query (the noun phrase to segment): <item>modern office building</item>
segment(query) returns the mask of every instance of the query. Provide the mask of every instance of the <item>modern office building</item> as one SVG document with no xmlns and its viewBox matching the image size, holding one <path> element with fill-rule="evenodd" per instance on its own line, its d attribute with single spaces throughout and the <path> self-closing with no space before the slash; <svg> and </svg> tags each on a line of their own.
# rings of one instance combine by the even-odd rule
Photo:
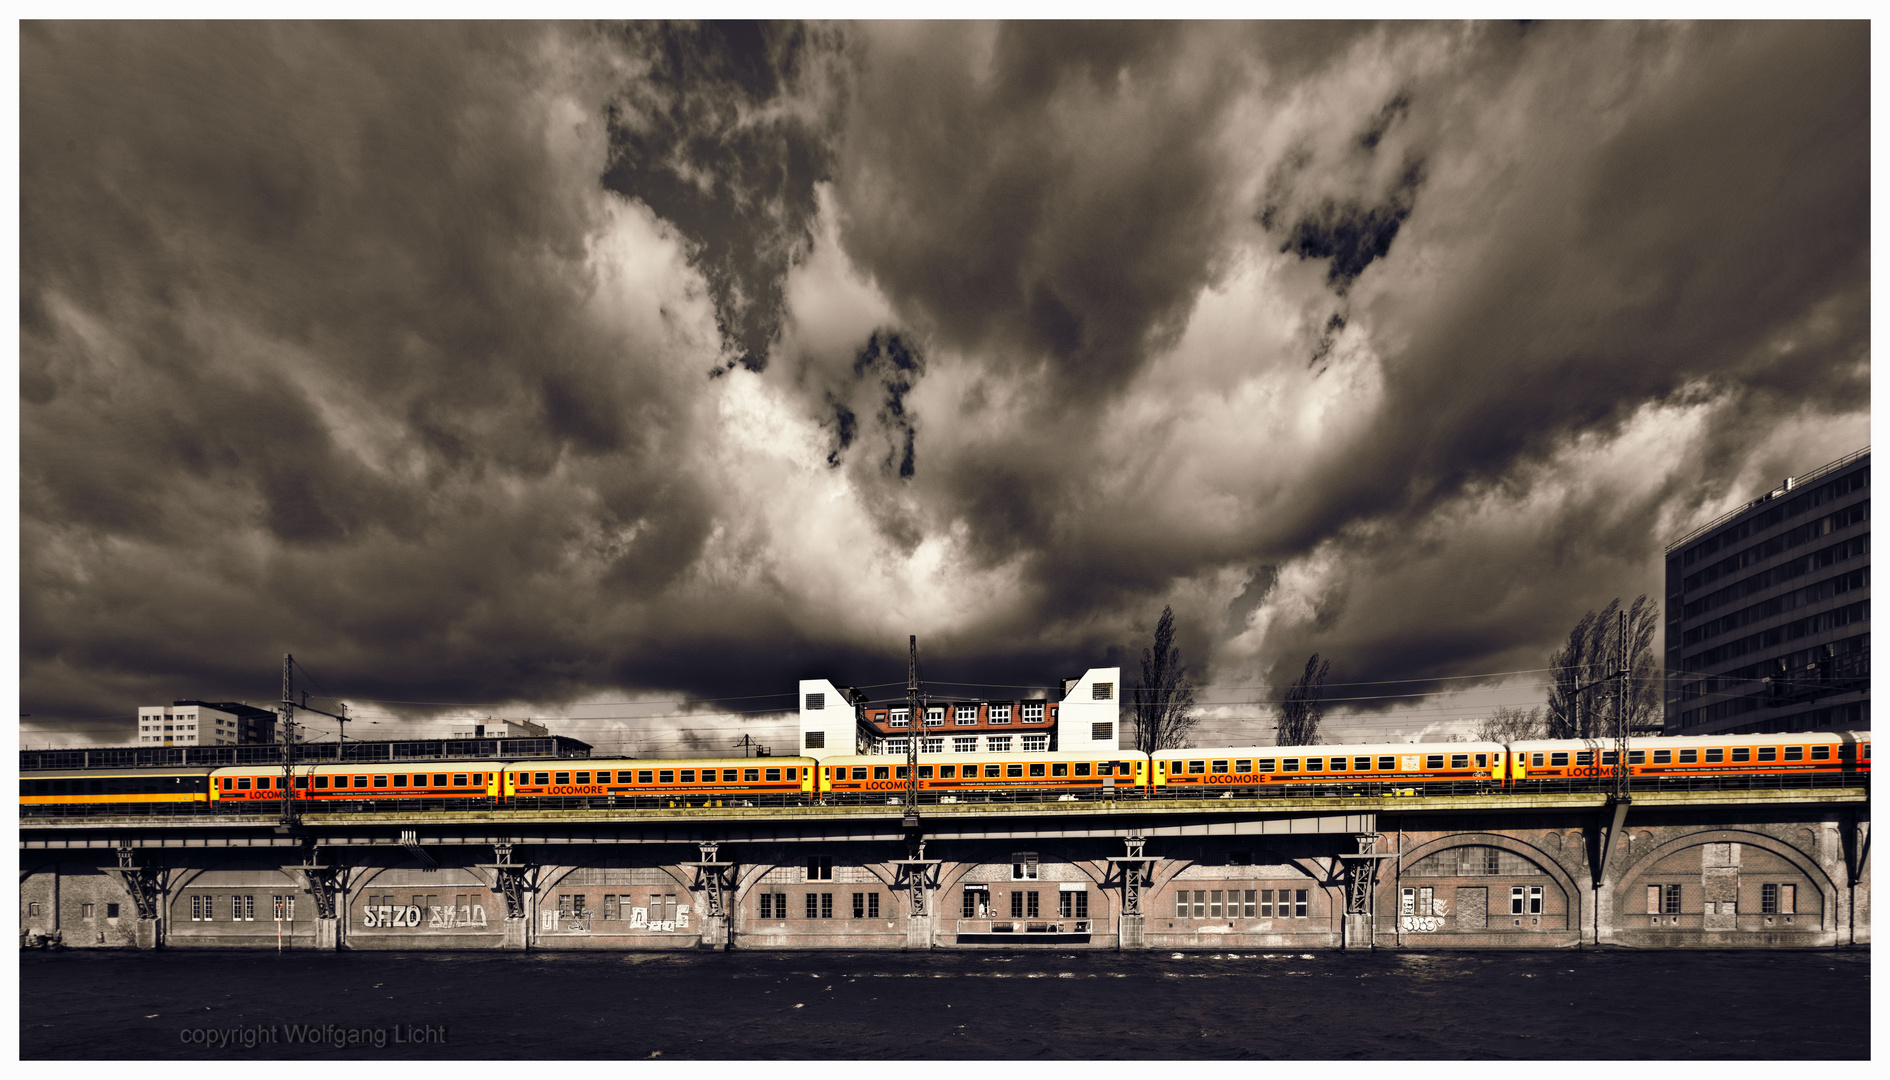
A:
<svg viewBox="0 0 1890 1080">
<path fill-rule="evenodd" d="M 1869 728 L 1869 447 L 1794 478 L 1738 510 L 1691 532 L 1667 548 L 1665 620 L 1667 688 L 1664 725 L 1667 735 L 1862 729 Z"/>
<path fill-rule="evenodd" d="M 140 706 L 135 741 L 136 745 L 195 746 L 265 744 L 274 743 L 277 714 L 273 711 L 233 702 L 214 703 L 195 700 L 177 700 L 170 706 Z"/>
</svg>

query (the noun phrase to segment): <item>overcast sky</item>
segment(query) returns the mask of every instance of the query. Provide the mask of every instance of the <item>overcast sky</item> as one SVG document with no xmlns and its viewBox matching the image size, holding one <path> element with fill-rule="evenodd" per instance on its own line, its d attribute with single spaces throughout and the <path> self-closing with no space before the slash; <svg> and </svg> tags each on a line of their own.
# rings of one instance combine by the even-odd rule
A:
<svg viewBox="0 0 1890 1080">
<path fill-rule="evenodd" d="M 1373 700 L 1359 730 L 1448 720 L 1455 702 L 1540 701 L 1533 674 L 1583 611 L 1660 588 L 1663 546 L 1683 531 L 1869 441 L 1869 36 L 1866 24 L 591 26 L 24 23 L 20 29 L 20 705 L 31 739 L 125 739 L 139 703 L 276 697 L 285 651 L 385 727 L 459 704 L 458 714 L 664 716 L 571 725 L 603 741 L 740 729 L 740 710 L 785 704 L 797 679 L 903 684 L 907 634 L 918 634 L 927 679 L 1042 686 L 1102 664 L 1132 669 L 1164 603 L 1175 607 L 1184 655 L 1212 701 L 1264 701 L 1317 651 L 1332 660 L 1333 696 L 1482 687 L 1465 698 Z M 1269 740 L 1265 706 L 1234 706 L 1227 741 Z"/>
</svg>

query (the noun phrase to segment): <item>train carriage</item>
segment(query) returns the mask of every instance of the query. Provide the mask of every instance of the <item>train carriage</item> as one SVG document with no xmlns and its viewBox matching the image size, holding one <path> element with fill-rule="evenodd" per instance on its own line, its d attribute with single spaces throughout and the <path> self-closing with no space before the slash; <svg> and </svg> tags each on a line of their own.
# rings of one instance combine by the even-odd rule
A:
<svg viewBox="0 0 1890 1080">
<path fill-rule="evenodd" d="M 1154 787 L 1172 796 L 1195 790 L 1203 797 L 1217 797 L 1228 793 L 1253 794 L 1266 790 L 1417 784 L 1452 783 L 1489 784 L 1503 780 L 1505 747 L 1493 742 L 1437 744 L 1383 744 L 1200 748 L 1159 751 L 1154 754 Z"/>
<path fill-rule="evenodd" d="M 503 763 L 482 759 L 471 761 L 416 761 L 296 766 L 294 770 L 295 798 L 318 805 L 365 800 L 470 800 L 496 797 Z M 258 765 L 217 768 L 209 794 L 212 801 L 275 801 L 282 798 L 283 767 Z"/>
<path fill-rule="evenodd" d="M 86 805 L 90 806 L 204 803 L 209 797 L 211 768 L 161 768 L 146 768 L 73 770 L 53 770 L 33 773 L 20 780 L 20 801 L 22 806 Z"/>
<path fill-rule="evenodd" d="M 921 792 L 939 800 L 987 798 L 994 794 L 1069 795 L 1075 797 L 1095 797 L 1110 789 L 1123 793 L 1146 787 L 1148 772 L 1147 756 L 1130 750 L 1111 755 L 1094 751 L 1055 751 L 1012 754 L 1002 752 L 922 754 L 918 758 L 917 786 Z M 820 792 L 842 800 L 897 796 L 907 788 L 906 760 L 892 755 L 868 756 L 831 756 L 820 761 Z"/>
<path fill-rule="evenodd" d="M 1798 733 L 1710 736 L 1680 736 L 1630 742 L 1628 771 L 1635 779 L 1670 780 L 1764 776 L 1869 773 L 1869 732 L 1806 732 Z M 1517 782 L 1597 778 L 1614 774 L 1617 750 L 1605 740 L 1535 740 L 1514 742 L 1509 747 L 1511 775 Z"/>
<path fill-rule="evenodd" d="M 812 758 L 770 757 L 743 759 L 621 759 L 514 762 L 505 767 L 502 795 L 507 799 L 564 798 L 654 800 L 692 806 L 764 797 L 773 803 L 814 797 L 816 762 Z"/>
</svg>

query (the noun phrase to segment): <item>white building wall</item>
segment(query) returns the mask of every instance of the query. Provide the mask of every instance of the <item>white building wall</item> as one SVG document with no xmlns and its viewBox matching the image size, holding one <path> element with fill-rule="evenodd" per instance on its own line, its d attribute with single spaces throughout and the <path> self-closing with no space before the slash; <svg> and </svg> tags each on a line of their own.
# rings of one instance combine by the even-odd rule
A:
<svg viewBox="0 0 1890 1080">
<path fill-rule="evenodd" d="M 1060 751 L 1117 750 L 1121 744 L 1121 696 L 1120 669 L 1116 667 L 1090 669 L 1070 687 L 1059 706 L 1057 728 Z"/>
<path fill-rule="evenodd" d="M 855 709 L 842 689 L 825 679 L 806 679 L 799 682 L 799 743 L 790 753 L 819 759 L 826 756 L 856 754 L 857 721 Z"/>
<path fill-rule="evenodd" d="M 132 745 L 155 746 L 233 745 L 239 740 L 234 714 L 196 705 L 179 706 L 145 706 L 139 708 L 139 717 L 132 740 Z"/>
</svg>

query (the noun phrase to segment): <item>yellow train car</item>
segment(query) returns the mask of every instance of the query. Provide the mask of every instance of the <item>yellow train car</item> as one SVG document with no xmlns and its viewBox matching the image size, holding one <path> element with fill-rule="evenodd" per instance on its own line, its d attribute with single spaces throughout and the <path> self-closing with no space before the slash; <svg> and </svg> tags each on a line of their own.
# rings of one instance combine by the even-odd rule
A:
<svg viewBox="0 0 1890 1080">
<path fill-rule="evenodd" d="M 195 768 L 130 768 L 114 770 L 53 770 L 33 773 L 19 781 L 21 806 L 140 804 L 167 803 L 203 803 L 209 800 L 211 767 Z"/>
</svg>

